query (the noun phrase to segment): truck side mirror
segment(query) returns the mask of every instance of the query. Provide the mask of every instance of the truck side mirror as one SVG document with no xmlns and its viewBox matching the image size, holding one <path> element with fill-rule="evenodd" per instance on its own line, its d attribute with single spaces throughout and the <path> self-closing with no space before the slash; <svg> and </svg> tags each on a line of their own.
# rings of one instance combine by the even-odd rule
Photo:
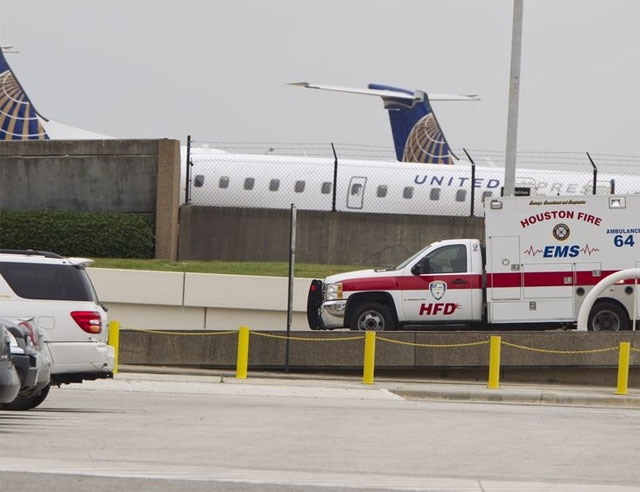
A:
<svg viewBox="0 0 640 492">
<path fill-rule="evenodd" d="M 429 273 L 430 271 L 429 260 L 427 259 L 423 259 L 412 267 L 411 272 L 412 274 L 417 276 Z"/>
</svg>

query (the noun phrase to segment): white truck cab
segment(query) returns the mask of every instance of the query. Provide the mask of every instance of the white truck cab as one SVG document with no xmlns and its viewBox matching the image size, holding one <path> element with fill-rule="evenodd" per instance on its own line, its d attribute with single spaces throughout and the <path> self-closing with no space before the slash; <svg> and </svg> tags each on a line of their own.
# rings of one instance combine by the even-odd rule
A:
<svg viewBox="0 0 640 492">
<path fill-rule="evenodd" d="M 488 326 L 573 327 L 586 293 L 603 278 L 618 270 L 640 266 L 640 196 L 599 196 L 589 196 L 548 198 L 528 197 L 488 199 L 485 212 L 485 248 L 478 239 L 453 239 L 432 243 L 396 267 L 386 270 L 365 270 L 340 274 L 312 282 L 308 298 L 308 320 L 311 329 L 331 329 L 345 327 L 358 330 L 386 330 L 414 325 L 440 325 L 452 328 L 459 326 L 484 328 Z M 594 304 L 589 321 L 589 330 L 617 330 L 630 328 L 632 317 L 638 318 L 637 307 L 639 296 L 634 279 L 613 286 Z"/>
</svg>

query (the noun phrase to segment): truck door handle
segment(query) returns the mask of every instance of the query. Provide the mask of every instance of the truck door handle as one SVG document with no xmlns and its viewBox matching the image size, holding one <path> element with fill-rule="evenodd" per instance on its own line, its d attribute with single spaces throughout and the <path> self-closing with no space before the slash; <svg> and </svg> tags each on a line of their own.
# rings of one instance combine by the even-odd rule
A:
<svg viewBox="0 0 640 492">
<path fill-rule="evenodd" d="M 468 282 L 468 281 L 464 279 L 459 278 L 454 280 L 450 283 L 457 285 L 467 284 Z"/>
</svg>

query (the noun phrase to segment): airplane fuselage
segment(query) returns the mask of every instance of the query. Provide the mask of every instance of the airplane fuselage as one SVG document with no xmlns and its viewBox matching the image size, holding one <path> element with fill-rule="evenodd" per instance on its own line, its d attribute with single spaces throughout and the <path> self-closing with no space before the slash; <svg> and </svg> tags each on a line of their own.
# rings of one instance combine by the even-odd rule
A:
<svg viewBox="0 0 640 492">
<path fill-rule="evenodd" d="M 377 213 L 427 215 L 470 215 L 473 195 L 475 215 L 482 215 L 482 203 L 485 198 L 500 196 L 505 169 L 490 167 L 476 166 L 473 178 L 471 166 L 458 163 L 454 166 L 359 160 L 339 160 L 334 187 L 334 163 L 333 159 L 267 155 L 231 154 L 217 152 L 193 154 L 191 203 L 195 205 L 287 209 L 293 204 L 301 210 L 334 210 L 339 211 Z M 587 172 L 521 169 L 517 173 L 517 186 L 529 188 L 531 195 L 560 195 L 593 194 L 593 176 Z M 609 193 L 612 179 L 617 193 L 629 193 L 640 192 L 637 176 L 599 174 L 597 193 Z"/>
</svg>

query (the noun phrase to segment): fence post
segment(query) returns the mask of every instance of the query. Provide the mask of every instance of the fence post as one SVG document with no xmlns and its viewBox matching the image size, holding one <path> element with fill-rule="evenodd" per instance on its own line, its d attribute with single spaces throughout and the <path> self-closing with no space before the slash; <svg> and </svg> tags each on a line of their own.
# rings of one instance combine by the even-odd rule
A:
<svg viewBox="0 0 640 492">
<path fill-rule="evenodd" d="M 364 365 L 362 384 L 373 384 L 374 382 L 375 351 L 375 346 L 376 336 L 374 331 L 366 331 L 365 334 Z"/>
<path fill-rule="evenodd" d="M 500 360 L 501 340 L 501 336 L 491 336 L 490 341 L 490 350 L 489 373 L 488 389 L 499 389 L 500 385 L 500 378 L 499 374 L 500 370 Z"/>
<path fill-rule="evenodd" d="M 586 152 L 586 154 L 592 166 L 593 170 L 593 175 L 592 194 L 596 196 L 597 190 L 597 168 L 594 162 L 589 153 L 590 152 Z"/>
<path fill-rule="evenodd" d="M 294 277 L 295 273 L 296 234 L 297 209 L 292 202 L 290 212 L 290 244 L 289 259 L 288 282 L 287 320 L 286 329 L 285 362 L 285 372 L 289 373 L 290 345 L 290 340 L 293 310 Z"/>
<path fill-rule="evenodd" d="M 249 350 L 249 328 L 246 326 L 240 326 L 238 333 L 237 354 L 237 358 L 236 379 L 246 379 L 247 377 L 248 358 Z"/>
<path fill-rule="evenodd" d="M 463 150 L 471 164 L 471 185 L 470 196 L 471 198 L 470 215 L 472 218 L 475 214 L 475 162 L 464 147 Z"/>
<path fill-rule="evenodd" d="M 191 135 L 188 135 L 187 138 L 186 157 L 185 172 L 185 203 L 190 204 L 191 200 L 191 176 L 192 172 L 191 167 L 192 166 L 191 159 Z"/>
<path fill-rule="evenodd" d="M 332 142 L 331 145 L 334 157 L 333 181 L 332 198 L 332 206 L 331 211 L 336 213 L 336 199 L 337 183 L 338 163 L 338 159 L 334 144 Z"/>
<path fill-rule="evenodd" d="M 630 342 L 621 342 L 619 349 L 619 360 L 617 384 L 617 389 L 616 394 L 624 395 L 628 395 L 628 376 L 629 372 L 630 350 Z"/>
<path fill-rule="evenodd" d="M 114 362 L 113 375 L 118 373 L 119 346 L 119 322 L 115 321 L 108 322 L 109 329 L 108 334 L 108 344 L 114 348 L 114 356 L 115 360 Z"/>
</svg>

